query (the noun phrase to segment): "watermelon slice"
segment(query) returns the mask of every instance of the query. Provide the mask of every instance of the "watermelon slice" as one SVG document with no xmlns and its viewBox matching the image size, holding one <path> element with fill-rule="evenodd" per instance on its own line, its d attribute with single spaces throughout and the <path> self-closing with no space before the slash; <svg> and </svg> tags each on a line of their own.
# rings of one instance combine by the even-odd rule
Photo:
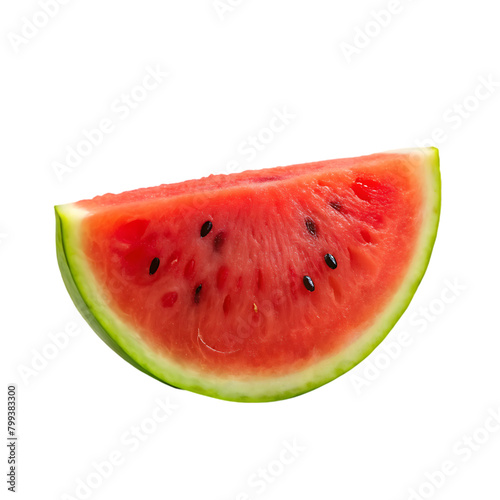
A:
<svg viewBox="0 0 500 500">
<path fill-rule="evenodd" d="M 58 261 L 66 287 L 80 312 L 101 338 L 121 356 L 142 371 L 170 385 L 214 397 L 236 401 L 272 401 L 296 396 L 325 384 L 355 366 L 379 344 L 406 309 L 428 265 L 437 231 L 440 209 L 440 179 L 438 151 L 432 147 L 224 175 L 104 196 L 56 207 Z"/>
</svg>

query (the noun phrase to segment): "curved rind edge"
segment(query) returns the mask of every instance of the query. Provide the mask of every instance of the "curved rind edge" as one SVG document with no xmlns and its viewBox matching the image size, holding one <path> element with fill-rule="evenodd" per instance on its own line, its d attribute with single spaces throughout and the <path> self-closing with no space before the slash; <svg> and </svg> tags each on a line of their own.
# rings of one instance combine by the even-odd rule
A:
<svg viewBox="0 0 500 500">
<path fill-rule="evenodd" d="M 129 363 L 144 373 L 153 377 L 162 382 L 166 383 L 146 370 L 124 351 L 116 341 L 111 337 L 92 311 L 91 308 L 84 299 L 68 263 L 63 234 L 63 218 L 60 207 L 55 207 L 56 223 L 56 249 L 58 265 L 66 288 L 76 308 L 94 331 L 106 344 L 109 347 Z"/>
<path fill-rule="evenodd" d="M 403 154 L 413 156 L 415 161 L 424 166 L 429 199 L 426 208 L 428 212 L 424 218 L 425 222 L 420 235 L 419 245 L 402 286 L 382 315 L 358 340 L 342 352 L 300 372 L 271 379 L 267 378 L 238 381 L 214 377 L 210 379 L 181 367 L 146 348 L 138 336 L 111 311 L 106 308 L 106 299 L 100 295 L 98 284 L 94 283 L 92 274 L 83 261 L 75 257 L 79 246 L 78 235 L 79 217 L 74 215 L 73 205 L 55 206 L 56 220 L 56 243 L 58 263 L 66 287 L 76 307 L 91 327 L 106 344 L 125 360 L 143 372 L 168 385 L 224 400 L 243 402 L 267 402 L 291 398 L 315 389 L 339 377 L 361 362 L 378 346 L 391 330 L 408 307 L 427 269 L 437 235 L 441 203 L 441 184 L 438 149 L 434 148 L 389 151 L 385 154 Z"/>
</svg>

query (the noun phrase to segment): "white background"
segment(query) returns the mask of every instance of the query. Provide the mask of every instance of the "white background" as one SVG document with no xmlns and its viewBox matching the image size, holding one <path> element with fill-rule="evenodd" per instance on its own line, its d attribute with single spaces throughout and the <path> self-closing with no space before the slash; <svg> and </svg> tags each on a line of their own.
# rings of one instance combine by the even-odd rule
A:
<svg viewBox="0 0 500 500">
<path fill-rule="evenodd" d="M 403 0 L 385 27 L 373 23 L 373 14 L 396 4 L 388 1 L 246 0 L 219 14 L 210 0 L 168 1 L 75 0 L 62 4 L 43 27 L 26 27 L 32 18 L 44 25 L 40 5 L 32 0 L 3 1 L 0 10 L 1 53 L 0 104 L 0 235 L 2 412 L 5 416 L 6 384 L 18 384 L 18 497 L 24 499 L 84 498 L 86 489 L 76 485 L 91 478 L 90 498 L 261 499 L 500 499 L 500 432 L 487 415 L 500 412 L 498 253 L 500 92 L 498 9 L 494 1 Z M 53 205 L 101 194 L 183 180 L 213 173 L 359 155 L 415 145 L 436 133 L 442 161 L 443 203 L 440 231 L 430 267 L 408 311 L 381 346 L 354 370 L 324 387 L 291 400 L 266 404 L 235 404 L 172 389 L 135 370 L 104 345 L 79 316 L 64 287 L 56 262 Z M 115 126 L 81 163 L 58 179 L 53 167 L 105 117 Z M 252 161 L 238 149 L 248 137 L 266 127 L 275 111 L 285 109 L 295 117 Z M 150 66 L 170 73 L 153 91 L 136 90 Z M 96 475 L 93 462 L 106 461 L 113 452 L 123 458 L 106 479 Z M 54 354 L 52 337 L 75 322 L 80 331 Z M 132 91 L 143 100 L 126 118 L 115 102 Z M 164 423 L 153 422 L 158 396 L 177 407 Z M 126 442 L 133 426 L 145 426 L 149 433 L 137 448 Z M 301 449 L 292 462 L 280 465 L 284 441 Z M 454 474 L 433 476 L 439 487 L 425 481 L 447 461 L 452 462 Z M 358 45 L 349 62 L 341 43 Z M 495 82 L 489 92 L 479 87 L 481 78 Z M 269 480 L 256 483 L 254 475 L 268 471 Z M 2 446 L 2 469 L 6 472 L 7 448 Z M 36 369 L 28 376 L 20 374 L 34 362 Z M 398 351 L 400 336 L 408 340 Z M 369 39 L 359 34 L 368 27 Z"/>
</svg>

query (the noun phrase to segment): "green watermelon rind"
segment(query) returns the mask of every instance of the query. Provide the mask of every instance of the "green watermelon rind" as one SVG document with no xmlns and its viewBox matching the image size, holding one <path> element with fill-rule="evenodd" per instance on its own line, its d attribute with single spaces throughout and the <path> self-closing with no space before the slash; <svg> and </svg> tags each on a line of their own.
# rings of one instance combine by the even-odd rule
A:
<svg viewBox="0 0 500 500">
<path fill-rule="evenodd" d="M 65 246 L 63 235 L 63 222 L 64 218 L 62 207 L 55 207 L 56 221 L 56 244 L 58 264 L 66 287 L 77 309 L 90 326 L 107 345 L 124 359 L 141 371 L 156 378 L 154 375 L 148 372 L 122 349 L 120 346 L 106 330 L 97 317 L 92 311 L 91 301 L 87 302 L 82 294 L 68 262 L 68 252 Z"/>
<path fill-rule="evenodd" d="M 360 333 L 358 340 L 339 353 L 299 372 L 273 378 L 255 376 L 244 379 L 225 378 L 198 373 L 193 369 L 179 364 L 156 352 L 142 341 L 138 333 L 113 312 L 109 305 L 109 301 L 96 281 L 81 250 L 79 224 L 87 213 L 73 204 L 56 206 L 56 243 L 58 263 L 65 285 L 76 307 L 92 328 L 105 343 L 124 359 L 143 372 L 168 385 L 220 399 L 243 402 L 258 402 L 275 401 L 294 397 L 320 387 L 350 370 L 368 356 L 382 341 L 395 325 L 410 303 L 427 269 L 436 237 L 439 222 L 441 202 L 441 185 L 438 150 L 434 148 L 421 149 L 399 150 L 391 153 L 408 154 L 420 165 L 427 184 L 427 201 L 418 245 L 412 262 L 398 292 L 370 328 Z"/>
</svg>

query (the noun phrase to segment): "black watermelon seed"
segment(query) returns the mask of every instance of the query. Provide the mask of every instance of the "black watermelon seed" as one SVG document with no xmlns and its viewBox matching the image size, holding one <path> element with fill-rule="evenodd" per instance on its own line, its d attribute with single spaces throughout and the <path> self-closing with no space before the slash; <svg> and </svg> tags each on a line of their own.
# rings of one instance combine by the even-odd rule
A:
<svg viewBox="0 0 500 500">
<path fill-rule="evenodd" d="M 305 287 L 308 291 L 313 292 L 315 289 L 314 283 L 310 277 L 306 275 L 306 276 L 303 277 L 303 283 Z"/>
<path fill-rule="evenodd" d="M 200 301 L 200 296 L 202 288 L 202 284 L 199 284 L 196 288 L 194 292 L 194 301 L 197 305 Z"/>
<path fill-rule="evenodd" d="M 340 203 L 338 202 L 330 202 L 330 206 L 334 209 L 338 211 L 341 211 L 342 207 Z"/>
<path fill-rule="evenodd" d="M 151 275 L 155 274 L 159 267 L 160 263 L 160 262 L 159 258 L 155 257 L 150 264 L 149 273 Z"/>
<path fill-rule="evenodd" d="M 324 257 L 326 264 L 332 269 L 336 269 L 338 264 L 337 263 L 337 262 L 333 255 L 327 253 Z"/>
<path fill-rule="evenodd" d="M 308 231 L 311 235 L 316 236 L 317 231 L 315 222 L 309 217 L 308 217 L 306 218 L 305 219 L 305 224 Z"/>
<path fill-rule="evenodd" d="M 200 234 L 202 238 L 208 235 L 212 229 L 213 225 L 211 221 L 207 221 L 202 225 L 201 229 Z"/>
<path fill-rule="evenodd" d="M 224 232 L 220 231 L 215 237 L 213 242 L 214 250 L 218 252 L 220 252 L 225 241 L 226 236 Z"/>
</svg>

